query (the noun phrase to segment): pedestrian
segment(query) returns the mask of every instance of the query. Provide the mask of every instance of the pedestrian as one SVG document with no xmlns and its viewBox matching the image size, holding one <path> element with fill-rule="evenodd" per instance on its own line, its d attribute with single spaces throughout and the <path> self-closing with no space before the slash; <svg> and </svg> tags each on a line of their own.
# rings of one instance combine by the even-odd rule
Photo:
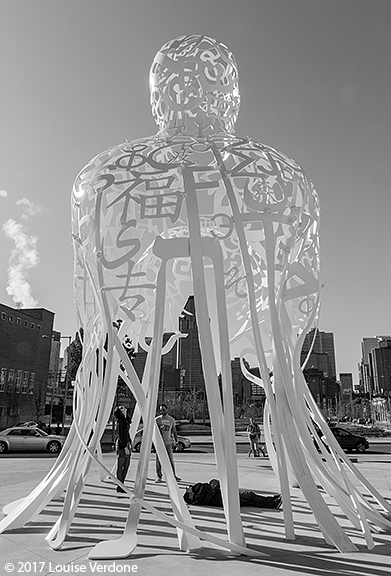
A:
<svg viewBox="0 0 391 576">
<path fill-rule="evenodd" d="M 175 478 L 178 481 L 182 480 L 176 474 L 173 453 L 173 446 L 174 442 L 177 443 L 177 432 L 174 418 L 168 414 L 168 409 L 167 405 L 163 403 L 159 408 L 160 413 L 155 420 L 159 429 L 171 463 Z M 156 471 L 157 477 L 154 483 L 158 483 L 162 482 L 162 468 L 160 460 L 156 452 Z"/>
<path fill-rule="evenodd" d="M 131 420 L 127 414 L 127 409 L 123 406 L 119 406 L 114 410 L 114 415 L 117 419 L 117 438 L 116 442 L 117 464 L 117 479 L 124 483 L 130 464 L 132 443 L 131 445 L 131 439 L 129 433 L 129 427 Z M 117 493 L 126 493 L 126 491 L 121 487 L 117 485 Z"/>
<path fill-rule="evenodd" d="M 61 433 L 61 429 L 60 424 L 61 423 L 57 422 L 55 430 L 55 434 L 58 435 L 62 434 Z"/>
<path fill-rule="evenodd" d="M 250 418 L 250 423 L 247 428 L 247 433 L 250 444 L 250 449 L 248 455 L 250 457 L 252 452 L 254 453 L 254 457 L 259 457 L 259 449 L 258 444 L 261 433 L 261 430 L 259 426 L 255 421 L 254 418 Z"/>
</svg>

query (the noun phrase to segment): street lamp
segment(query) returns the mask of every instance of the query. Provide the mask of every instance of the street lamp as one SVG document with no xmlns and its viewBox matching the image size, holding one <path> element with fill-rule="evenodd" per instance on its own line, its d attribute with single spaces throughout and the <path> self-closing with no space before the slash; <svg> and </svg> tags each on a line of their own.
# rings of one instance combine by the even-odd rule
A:
<svg viewBox="0 0 391 576">
<path fill-rule="evenodd" d="M 60 336 L 61 339 L 68 339 L 69 342 L 68 347 L 68 352 L 67 365 L 65 374 L 64 391 L 64 399 L 62 417 L 62 435 L 65 435 L 65 426 L 66 412 L 67 400 L 68 392 L 69 376 L 68 378 L 69 370 L 69 357 L 71 340 L 71 336 Z"/>
</svg>

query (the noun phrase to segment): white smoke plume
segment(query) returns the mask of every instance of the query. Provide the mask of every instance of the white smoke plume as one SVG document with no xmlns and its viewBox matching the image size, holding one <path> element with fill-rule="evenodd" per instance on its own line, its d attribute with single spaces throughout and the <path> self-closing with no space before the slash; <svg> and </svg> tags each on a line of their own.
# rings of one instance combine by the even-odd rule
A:
<svg viewBox="0 0 391 576">
<path fill-rule="evenodd" d="M 22 208 L 23 212 L 21 219 L 26 220 L 30 217 L 42 213 L 48 213 L 48 210 L 42 206 L 33 204 L 33 203 L 25 197 L 16 201 L 16 205 Z"/>
<path fill-rule="evenodd" d="M 26 230 L 24 222 L 17 222 L 12 219 L 10 219 L 1 226 L 7 237 L 14 241 L 15 246 L 11 253 L 9 260 L 8 275 L 8 283 L 6 291 L 12 298 L 15 303 L 16 307 L 36 307 L 39 303 L 33 298 L 31 287 L 27 280 L 29 270 L 37 266 L 39 262 L 39 256 L 37 248 L 37 237 L 28 234 Z M 25 221 L 30 217 L 46 211 L 42 206 L 35 205 L 26 198 L 17 201 L 16 204 L 22 208 L 23 212 L 21 220 Z"/>
</svg>

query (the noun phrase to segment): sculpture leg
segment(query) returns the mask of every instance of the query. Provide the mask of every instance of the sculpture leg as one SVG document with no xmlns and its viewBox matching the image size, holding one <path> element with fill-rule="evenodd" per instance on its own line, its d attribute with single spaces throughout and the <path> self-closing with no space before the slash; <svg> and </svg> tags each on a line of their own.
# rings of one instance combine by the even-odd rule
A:
<svg viewBox="0 0 391 576">
<path fill-rule="evenodd" d="M 208 397 L 215 450 L 220 474 L 220 478 L 227 507 L 227 524 L 230 541 L 244 545 L 244 537 L 240 513 L 236 464 L 236 457 L 233 453 L 235 442 L 230 442 L 233 434 L 230 404 L 227 398 L 227 419 L 225 423 L 224 421 L 217 383 L 217 371 L 215 363 L 213 340 L 210 327 L 204 265 L 203 261 L 202 242 L 199 223 L 199 213 L 194 181 L 190 172 L 184 167 L 183 176 L 187 193 L 186 199 L 189 228 L 190 255 L 192 265 L 194 294 L 202 360 L 206 388 Z M 223 367 L 227 381 L 226 357 L 223 357 Z M 228 339 L 228 329 L 224 325 L 225 334 Z M 217 294 L 217 300 L 223 295 Z M 226 347 L 226 340 L 221 344 Z M 229 432 L 227 437 L 227 427 Z"/>
<path fill-rule="evenodd" d="M 145 490 L 152 439 L 152 434 L 154 426 L 160 368 L 164 313 L 166 276 L 166 268 L 163 264 L 158 273 L 155 313 L 153 336 L 151 354 L 152 360 L 149 390 L 146 401 L 145 421 L 141 451 L 137 469 L 134 490 L 135 499 L 142 499 Z M 91 558 L 126 558 L 132 553 L 137 544 L 137 529 L 142 505 L 136 500 L 132 500 L 124 533 L 120 539 L 110 542 L 101 542 L 92 550 Z"/>
</svg>

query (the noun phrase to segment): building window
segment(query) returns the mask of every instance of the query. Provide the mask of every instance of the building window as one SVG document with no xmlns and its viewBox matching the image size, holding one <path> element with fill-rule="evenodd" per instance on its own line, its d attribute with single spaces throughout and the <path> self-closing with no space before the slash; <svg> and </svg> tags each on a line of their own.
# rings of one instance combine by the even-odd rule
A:
<svg viewBox="0 0 391 576">
<path fill-rule="evenodd" d="M 30 325 L 31 329 L 34 329 L 35 325 L 32 321 Z"/>
<path fill-rule="evenodd" d="M 4 320 L 6 319 L 6 314 L 7 313 L 3 312 L 1 314 L 1 319 Z"/>
<path fill-rule="evenodd" d="M 37 331 L 40 332 L 41 330 L 41 326 L 39 325 L 37 325 Z"/>
<path fill-rule="evenodd" d="M 24 323 L 24 327 L 27 328 L 28 326 L 28 321 L 25 320 Z"/>
<path fill-rule="evenodd" d="M 17 317 L 16 322 L 17 325 L 20 325 L 21 323 L 21 318 L 19 317 Z"/>
<path fill-rule="evenodd" d="M 29 391 L 28 389 L 29 394 L 33 394 L 34 393 L 35 381 L 35 374 L 36 373 L 32 372 L 30 374 L 29 387 Z"/>
<path fill-rule="evenodd" d="M 21 388 L 22 376 L 22 372 L 21 370 L 17 370 L 16 379 L 16 390 L 15 388 L 16 393 L 20 393 Z"/>
<path fill-rule="evenodd" d="M 27 393 L 27 389 L 28 383 L 29 372 L 25 371 L 23 377 L 22 390 L 22 394 L 26 394 Z"/>
<path fill-rule="evenodd" d="M 13 315 L 9 315 L 8 320 L 8 321 L 12 323 L 14 319 Z"/>
<path fill-rule="evenodd" d="M 1 368 L 0 375 L 0 392 L 4 392 L 5 391 L 6 373 L 6 368 Z"/>
<path fill-rule="evenodd" d="M 12 390 L 14 379 L 15 372 L 14 369 L 9 369 L 8 372 L 7 388 L 7 392 L 12 392 Z"/>
</svg>

